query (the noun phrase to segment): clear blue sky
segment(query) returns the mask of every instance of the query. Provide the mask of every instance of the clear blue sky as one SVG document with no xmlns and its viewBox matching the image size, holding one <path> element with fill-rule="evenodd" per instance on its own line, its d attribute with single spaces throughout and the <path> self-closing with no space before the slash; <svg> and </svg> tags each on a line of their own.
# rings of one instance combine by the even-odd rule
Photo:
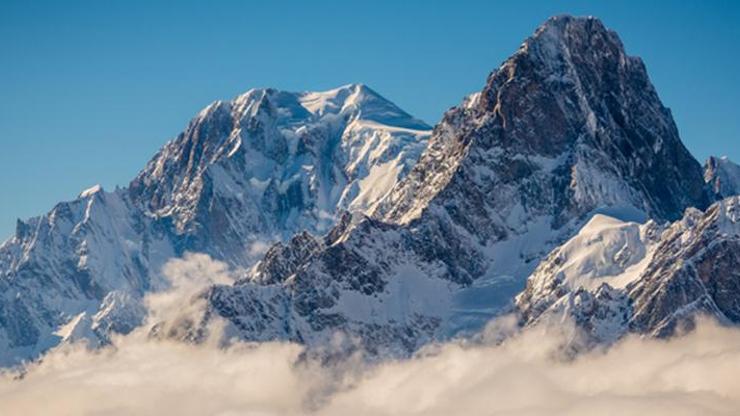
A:
<svg viewBox="0 0 740 416">
<path fill-rule="evenodd" d="M 44 213 L 57 201 L 74 198 L 80 190 L 100 182 L 107 189 L 126 184 L 165 141 L 176 135 L 199 109 L 216 99 L 230 98 L 252 87 L 270 86 L 290 90 L 321 90 L 352 82 L 364 82 L 414 115 L 434 124 L 446 109 L 458 103 L 465 94 L 481 89 L 488 72 L 499 65 L 544 19 L 555 14 L 595 15 L 619 32 L 630 54 L 642 56 L 664 103 L 672 109 L 685 144 L 701 162 L 710 154 L 726 155 L 740 161 L 740 116 L 737 111 L 740 93 L 740 2 L 681 1 L 534 1 L 522 2 L 466 1 L 202 1 L 0 1 L 0 241 L 12 233 L 16 219 Z"/>
</svg>

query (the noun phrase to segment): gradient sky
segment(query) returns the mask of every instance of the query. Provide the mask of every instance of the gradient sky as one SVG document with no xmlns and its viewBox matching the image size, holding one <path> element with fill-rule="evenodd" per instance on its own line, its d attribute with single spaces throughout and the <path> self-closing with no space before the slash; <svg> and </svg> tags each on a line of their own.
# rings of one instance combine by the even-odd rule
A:
<svg viewBox="0 0 740 416">
<path fill-rule="evenodd" d="M 549 16 L 563 13 L 598 16 L 621 36 L 629 54 L 642 56 L 664 104 L 671 108 L 685 144 L 700 161 L 715 153 L 740 161 L 740 118 L 736 112 L 740 96 L 740 2 L 681 1 L 536 1 L 522 2 L 466 1 L 222 1 L 218 2 L 162 1 L 0 1 L 0 241 L 13 233 L 15 219 L 46 213 L 55 202 L 74 198 L 81 190 L 100 182 L 107 189 L 126 184 L 165 141 L 179 133 L 196 112 L 213 100 L 230 98 L 252 87 L 273 87 L 294 91 L 327 89 L 351 82 L 364 82 L 414 115 L 434 124 L 446 109 L 457 104 L 464 95 L 481 89 L 487 74 L 518 48 L 521 41 Z"/>
</svg>

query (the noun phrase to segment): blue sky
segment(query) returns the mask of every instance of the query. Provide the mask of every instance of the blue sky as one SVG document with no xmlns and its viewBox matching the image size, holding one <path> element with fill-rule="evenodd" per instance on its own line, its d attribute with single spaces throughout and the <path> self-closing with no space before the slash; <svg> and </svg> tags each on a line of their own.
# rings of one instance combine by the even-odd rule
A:
<svg viewBox="0 0 740 416">
<path fill-rule="evenodd" d="M 414 115 L 432 123 L 465 95 L 481 88 L 488 73 L 500 64 L 548 16 L 564 13 L 598 16 L 621 36 L 629 54 L 642 56 L 664 103 L 671 108 L 685 144 L 701 162 L 712 153 L 740 160 L 740 118 L 736 112 L 740 94 L 740 2 L 681 1 L 551 1 L 507 2 L 457 0 L 453 2 L 415 1 L 160 1 L 0 1 L 0 241 L 11 234 L 17 217 L 24 218 L 46 212 L 56 201 L 74 198 L 80 190 L 100 182 L 107 189 L 126 184 L 165 141 L 176 135 L 199 109 L 216 99 L 230 98 L 252 87 L 274 87 L 289 90 L 321 90 L 352 82 L 364 82 Z"/>
</svg>

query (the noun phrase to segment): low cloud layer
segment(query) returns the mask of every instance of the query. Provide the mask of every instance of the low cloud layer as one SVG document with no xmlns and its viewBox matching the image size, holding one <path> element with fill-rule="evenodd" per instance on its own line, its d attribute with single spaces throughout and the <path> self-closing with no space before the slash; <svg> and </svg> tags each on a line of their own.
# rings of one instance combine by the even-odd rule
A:
<svg viewBox="0 0 740 416">
<path fill-rule="evenodd" d="M 358 408 L 363 410 L 356 414 L 411 414 L 444 415 L 454 414 L 501 415 L 736 415 L 740 409 L 740 386 L 737 382 L 740 366 L 740 331 L 723 328 L 704 322 L 694 334 L 668 342 L 630 338 L 605 353 L 590 353 L 570 362 L 554 358 L 555 344 L 538 330 L 520 335 L 501 346 L 480 346 L 468 348 L 453 344 L 445 345 L 438 354 L 420 359 L 386 364 L 363 380 L 357 387 L 334 398 L 330 410 Z"/>
<path fill-rule="evenodd" d="M 740 408 L 740 330 L 721 327 L 711 322 L 703 322 L 694 333 L 669 341 L 626 339 L 606 352 L 591 352 L 568 362 L 555 354 L 563 338 L 542 328 L 517 334 L 500 345 L 484 342 L 472 345 L 453 342 L 436 346 L 415 359 L 385 362 L 371 367 L 326 368 L 300 359 L 301 346 L 286 343 L 236 344 L 224 349 L 212 344 L 196 346 L 147 338 L 142 330 L 115 340 L 113 347 L 91 352 L 81 346 L 66 346 L 47 355 L 42 363 L 31 366 L 21 379 L 12 373 L 0 377 L 0 414 L 141 415 L 351 415 L 673 415 L 737 415 Z M 170 266 L 168 273 L 176 289 L 150 300 L 150 307 L 159 314 L 171 312 L 169 299 L 178 303 L 196 288 L 200 272 L 218 276 L 217 281 L 230 278 L 222 266 L 203 257 L 193 257 Z"/>
</svg>

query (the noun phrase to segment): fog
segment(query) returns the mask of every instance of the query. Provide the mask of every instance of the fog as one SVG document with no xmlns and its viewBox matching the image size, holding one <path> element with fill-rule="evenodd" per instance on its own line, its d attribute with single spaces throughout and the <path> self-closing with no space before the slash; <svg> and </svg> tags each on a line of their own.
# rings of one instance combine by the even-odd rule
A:
<svg viewBox="0 0 740 416">
<path fill-rule="evenodd" d="M 302 346 L 286 343 L 235 343 L 226 348 L 207 342 L 198 346 L 146 337 L 146 328 L 115 339 L 112 346 L 92 352 L 83 345 L 66 345 L 47 354 L 41 362 L 29 366 L 23 376 L 11 372 L 0 377 L 0 414 L 169 415 L 431 415 L 737 415 L 740 411 L 740 330 L 722 327 L 710 321 L 700 322 L 693 333 L 668 341 L 627 338 L 606 351 L 595 351 L 567 360 L 558 351 L 568 333 L 560 328 L 537 328 L 510 335 L 503 343 L 493 342 L 501 332 L 512 328 L 504 318 L 491 324 L 477 342 L 454 341 L 429 347 L 415 358 L 363 365 L 355 361 L 327 368 L 300 358 Z M 173 290 L 152 296 L 147 300 L 152 320 L 183 315 L 180 307 L 203 284 L 233 280 L 225 266 L 204 256 L 191 256 L 168 265 L 165 272 L 173 283 Z"/>
</svg>

